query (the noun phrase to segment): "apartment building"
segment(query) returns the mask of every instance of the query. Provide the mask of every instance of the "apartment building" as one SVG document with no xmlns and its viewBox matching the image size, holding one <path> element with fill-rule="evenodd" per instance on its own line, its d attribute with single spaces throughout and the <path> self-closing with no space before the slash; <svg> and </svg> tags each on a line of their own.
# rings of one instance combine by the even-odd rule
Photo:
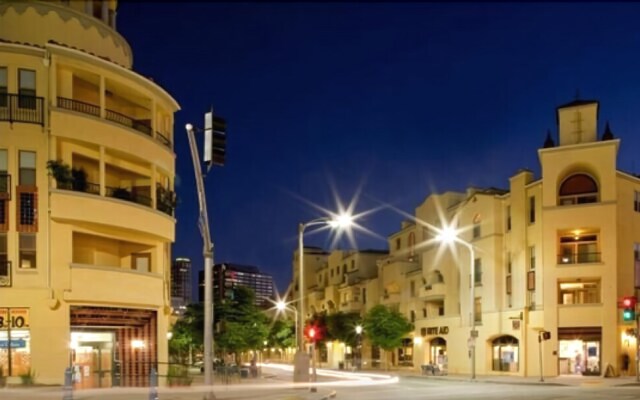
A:
<svg viewBox="0 0 640 400">
<path fill-rule="evenodd" d="M 173 113 L 180 108 L 174 99 L 156 83 L 132 70 L 132 52 L 127 42 L 116 30 L 117 1 L 2 1 L 0 5 L 0 318 L 0 364 L 10 383 L 20 382 L 19 375 L 33 370 L 37 383 L 62 385 L 66 368 L 72 368 L 75 388 L 146 385 L 151 365 L 167 360 L 167 330 L 170 313 L 170 248 L 175 230 L 173 185 L 175 173 L 175 155 L 173 151 Z M 166 375 L 165 364 L 160 363 L 160 375 Z"/>
<path fill-rule="evenodd" d="M 174 260 L 171 269 L 171 296 L 172 314 L 176 317 L 183 315 L 186 310 L 187 305 L 191 303 L 192 292 L 191 275 L 192 264 L 190 258 L 179 257 Z"/>
<path fill-rule="evenodd" d="M 556 139 L 549 133 L 538 152 L 542 176 L 536 179 L 531 171 L 519 170 L 510 178 L 508 189 L 470 188 L 465 193 L 449 192 L 429 195 L 415 210 L 415 217 L 402 223 L 401 229 L 388 238 L 389 254 L 378 258 L 376 275 L 369 278 L 372 288 L 361 311 L 380 303 L 398 310 L 414 323 L 415 329 L 393 356 L 395 364 L 416 368 L 431 362 L 450 373 L 467 374 L 471 372 L 471 347 L 475 347 L 476 373 L 525 376 L 596 375 L 621 371 L 626 360 L 634 360 L 637 347 L 635 334 L 636 322 L 622 320 L 619 303 L 623 297 L 635 295 L 640 281 L 640 177 L 617 169 L 617 155 L 621 140 L 614 137 L 608 123 L 599 132 L 598 101 L 577 100 L 556 108 L 557 134 Z M 453 226 L 459 233 L 459 238 L 471 246 L 474 255 L 462 244 L 447 245 L 439 242 L 431 227 Z M 338 295 L 340 282 L 330 281 L 323 291 L 325 305 L 330 295 Z M 539 341 L 543 332 L 550 332 L 550 340 Z M 308 312 L 314 310 L 314 301 L 310 299 Z M 636 373 L 632 362 L 627 373 Z"/>
</svg>

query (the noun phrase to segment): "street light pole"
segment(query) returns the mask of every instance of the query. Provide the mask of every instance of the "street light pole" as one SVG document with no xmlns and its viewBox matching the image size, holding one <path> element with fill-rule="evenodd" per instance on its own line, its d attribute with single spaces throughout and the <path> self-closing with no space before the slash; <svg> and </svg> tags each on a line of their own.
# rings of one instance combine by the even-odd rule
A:
<svg viewBox="0 0 640 400">
<path fill-rule="evenodd" d="M 194 168 L 198 197 L 200 213 L 198 223 L 203 240 L 203 254 L 205 263 L 204 268 L 205 291 L 204 306 L 204 384 L 210 388 L 205 393 L 205 399 L 210 400 L 216 398 L 211 390 L 212 382 L 212 373 L 213 333 L 212 331 L 213 323 L 212 275 L 213 259 L 213 245 L 210 234 L 204 185 L 200 162 L 192 125 L 187 123 L 186 127 Z"/>
<path fill-rule="evenodd" d="M 318 225 L 328 225 L 332 227 L 346 227 L 351 225 L 352 219 L 351 215 L 344 214 L 332 218 L 324 217 L 318 218 L 306 223 L 300 223 L 298 226 L 298 257 L 299 269 L 298 273 L 299 299 L 299 307 L 298 311 L 300 314 L 297 329 L 298 334 L 297 338 L 298 342 L 298 348 L 294 360 L 294 382 L 309 381 L 309 356 L 304 347 L 304 327 L 306 311 L 305 306 L 304 273 L 304 232 L 307 227 Z"/>
<path fill-rule="evenodd" d="M 288 305 L 284 302 L 284 301 L 280 300 L 279 301 L 275 303 L 276 307 L 277 310 L 282 311 L 286 310 L 293 311 L 294 313 L 295 321 L 294 330 L 296 347 L 298 343 L 298 312 L 296 308 L 294 306 Z"/>
<path fill-rule="evenodd" d="M 469 303 L 470 307 L 470 323 L 471 329 L 468 341 L 468 345 L 470 349 L 471 375 L 471 379 L 473 382 L 476 378 L 476 344 L 477 332 L 475 329 L 475 261 L 475 255 L 473 247 L 470 243 L 458 237 L 455 229 L 451 227 L 447 227 L 438 230 L 436 240 L 447 242 L 456 242 L 461 244 L 469 250 L 470 256 L 470 299 Z"/>
<path fill-rule="evenodd" d="M 362 334 L 363 328 L 361 325 L 357 325 L 355 329 L 357 336 L 356 351 L 357 349 L 356 368 L 358 370 L 362 369 L 361 368 L 362 352 L 361 353 Z"/>
</svg>

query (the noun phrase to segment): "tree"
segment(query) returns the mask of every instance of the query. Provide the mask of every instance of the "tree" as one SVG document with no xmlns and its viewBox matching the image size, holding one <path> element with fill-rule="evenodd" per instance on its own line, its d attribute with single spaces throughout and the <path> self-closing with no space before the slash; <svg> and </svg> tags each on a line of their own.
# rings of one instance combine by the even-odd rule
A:
<svg viewBox="0 0 640 400">
<path fill-rule="evenodd" d="M 230 352 L 235 354 L 236 363 L 239 361 L 239 353 L 250 350 L 256 350 L 262 347 L 268 335 L 268 323 L 266 315 L 255 304 L 255 294 L 252 289 L 238 285 L 232 289 L 232 297 L 216 303 L 215 313 L 214 311 L 216 331 L 215 337 L 216 349 L 222 353 Z"/>
<path fill-rule="evenodd" d="M 290 319 L 276 319 L 272 324 L 267 338 L 268 346 L 283 349 L 296 346 L 297 344 L 295 338 L 295 330 L 294 321 Z"/>
<path fill-rule="evenodd" d="M 364 331 L 373 346 L 378 346 L 385 351 L 384 358 L 388 369 L 387 356 L 386 351 L 392 351 L 401 346 L 403 337 L 413 330 L 413 326 L 404 315 L 383 305 L 376 305 L 365 314 L 363 325 Z"/>
<path fill-rule="evenodd" d="M 201 351 L 203 346 L 204 313 L 202 304 L 190 304 L 182 317 L 178 319 L 172 328 L 172 336 L 169 342 L 169 354 L 172 359 L 181 363 L 185 364 L 190 361 L 190 354 L 194 351 Z"/>
<path fill-rule="evenodd" d="M 340 311 L 337 312 L 326 316 L 327 338 L 330 340 L 336 340 L 344 343 L 348 346 L 354 347 L 357 343 L 357 336 L 354 328 L 357 326 L 361 319 L 359 313 L 347 313 Z"/>
</svg>

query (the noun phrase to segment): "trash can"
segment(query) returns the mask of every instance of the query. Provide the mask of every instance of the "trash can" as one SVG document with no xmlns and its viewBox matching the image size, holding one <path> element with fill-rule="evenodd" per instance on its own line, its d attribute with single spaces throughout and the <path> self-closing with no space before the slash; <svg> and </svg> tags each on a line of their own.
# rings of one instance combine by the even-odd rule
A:
<svg viewBox="0 0 640 400">
<path fill-rule="evenodd" d="M 344 370 L 344 368 L 345 366 L 343 361 L 340 361 L 339 364 L 339 368 L 340 370 Z"/>
<path fill-rule="evenodd" d="M 245 368 L 241 368 L 240 371 L 240 377 L 243 378 L 248 378 L 249 376 L 249 369 Z"/>
</svg>

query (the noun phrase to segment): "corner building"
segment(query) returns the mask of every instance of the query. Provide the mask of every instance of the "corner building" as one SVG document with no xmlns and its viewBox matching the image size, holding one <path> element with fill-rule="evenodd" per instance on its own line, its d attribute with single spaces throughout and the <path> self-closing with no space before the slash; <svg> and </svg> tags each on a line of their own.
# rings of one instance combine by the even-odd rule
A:
<svg viewBox="0 0 640 400">
<path fill-rule="evenodd" d="M 21 2 L 7 1 L 0 3 L 0 322 L 0 365 L 11 382 L 19 382 L 18 376 L 31 370 L 39 384 L 63 384 L 65 368 L 72 367 L 75 388 L 145 385 L 152 366 L 159 365 L 160 375 L 166 375 L 168 321 L 170 314 L 170 248 L 175 232 L 173 181 L 175 174 L 175 156 L 173 150 L 173 113 L 180 108 L 174 99 L 157 84 L 133 71 L 131 48 L 116 30 L 116 1 L 80 1 Z"/>
<path fill-rule="evenodd" d="M 521 171 L 512 176 L 508 192 L 495 189 L 470 189 L 465 193 L 449 193 L 429 196 L 416 210 L 416 220 L 442 227 L 443 220 L 461 229 L 460 237 L 474 247 L 474 261 L 465 246 L 455 245 L 443 253 L 427 228 L 420 227 L 420 240 L 416 244 L 422 266 L 421 287 L 414 302 L 404 306 L 416 325 L 414 335 L 414 367 L 433 362 L 451 373 L 470 374 L 469 348 L 471 303 L 475 309 L 476 340 L 476 373 L 481 374 L 501 374 L 527 376 L 588 375 L 601 376 L 608 372 L 634 374 L 637 342 L 633 332 L 636 322 L 623 320 L 618 304 L 623 297 L 635 295 L 634 280 L 638 279 L 640 252 L 640 180 L 637 176 L 618 170 L 616 164 L 620 140 L 615 138 L 607 123 L 602 133 L 598 133 L 598 101 L 577 100 L 557 108 L 558 142 L 549 134 L 543 148 L 538 150 L 542 177 L 536 180 L 530 171 Z M 550 340 L 538 342 L 542 330 L 552 333 Z M 475 300 L 470 298 L 470 284 L 475 285 Z M 470 262 L 475 265 L 475 276 L 470 276 Z M 630 361 L 626 370 L 625 359 Z"/>
</svg>

